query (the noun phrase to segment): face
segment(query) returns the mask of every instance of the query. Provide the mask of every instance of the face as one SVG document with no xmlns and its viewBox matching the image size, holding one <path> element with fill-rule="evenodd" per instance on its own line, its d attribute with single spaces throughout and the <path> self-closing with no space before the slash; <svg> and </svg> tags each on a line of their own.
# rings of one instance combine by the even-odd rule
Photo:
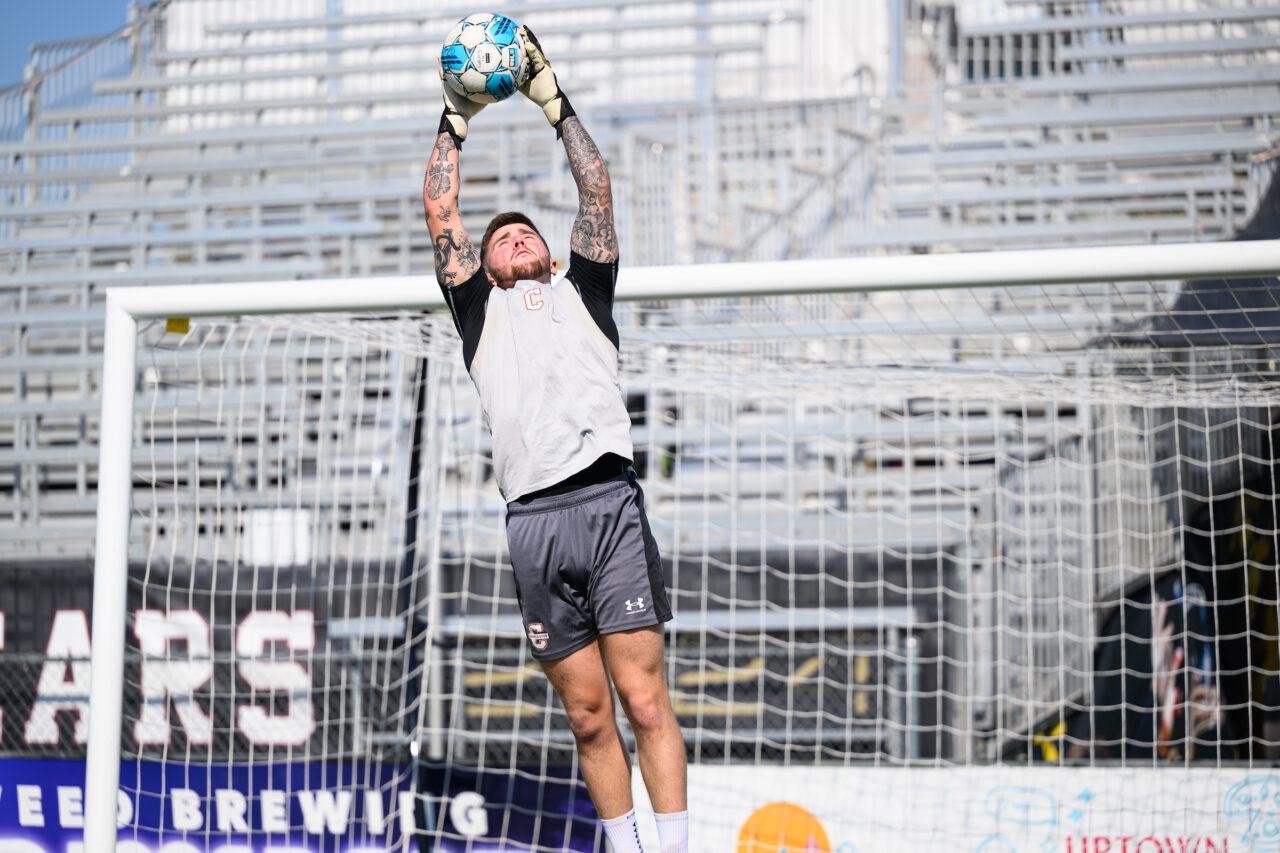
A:
<svg viewBox="0 0 1280 853">
<path fill-rule="evenodd" d="M 548 281 L 556 270 L 556 265 L 543 241 L 531 227 L 522 223 L 512 223 L 497 230 L 493 235 L 488 247 L 486 272 L 494 286 L 509 290 L 517 280 Z"/>
</svg>

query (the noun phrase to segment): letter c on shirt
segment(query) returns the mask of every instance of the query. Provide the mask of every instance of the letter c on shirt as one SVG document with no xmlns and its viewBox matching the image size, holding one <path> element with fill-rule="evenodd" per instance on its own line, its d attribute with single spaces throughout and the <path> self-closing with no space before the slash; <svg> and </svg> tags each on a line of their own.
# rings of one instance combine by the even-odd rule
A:
<svg viewBox="0 0 1280 853">
<path fill-rule="evenodd" d="M 526 308 L 533 311 L 540 310 L 545 303 L 541 297 L 542 292 L 541 288 L 534 288 L 530 288 L 524 291 L 523 296 L 524 303 Z"/>
</svg>

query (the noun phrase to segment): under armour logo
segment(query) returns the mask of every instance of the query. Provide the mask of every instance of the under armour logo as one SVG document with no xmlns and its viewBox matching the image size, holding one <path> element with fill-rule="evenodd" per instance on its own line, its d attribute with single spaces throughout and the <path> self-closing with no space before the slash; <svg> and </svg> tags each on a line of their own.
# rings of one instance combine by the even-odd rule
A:
<svg viewBox="0 0 1280 853">
<path fill-rule="evenodd" d="M 544 626 L 542 622 L 529 623 L 528 630 L 528 636 L 534 648 L 538 650 L 543 650 L 547 647 L 549 636 L 544 630 Z"/>
<path fill-rule="evenodd" d="M 634 602 L 630 599 L 626 600 L 626 610 L 629 614 L 634 611 L 641 611 L 645 609 L 645 606 L 643 597 L 638 597 Z"/>
</svg>

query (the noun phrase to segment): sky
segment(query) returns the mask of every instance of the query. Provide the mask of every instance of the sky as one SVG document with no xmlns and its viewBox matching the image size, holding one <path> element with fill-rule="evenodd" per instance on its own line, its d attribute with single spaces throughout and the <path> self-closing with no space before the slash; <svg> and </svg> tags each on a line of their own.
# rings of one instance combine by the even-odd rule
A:
<svg viewBox="0 0 1280 853">
<path fill-rule="evenodd" d="M 128 0 L 0 0 L 0 89 L 21 81 L 24 67 L 29 59 L 28 47 L 32 44 L 72 39 L 105 33 L 121 27 L 126 23 Z"/>
</svg>

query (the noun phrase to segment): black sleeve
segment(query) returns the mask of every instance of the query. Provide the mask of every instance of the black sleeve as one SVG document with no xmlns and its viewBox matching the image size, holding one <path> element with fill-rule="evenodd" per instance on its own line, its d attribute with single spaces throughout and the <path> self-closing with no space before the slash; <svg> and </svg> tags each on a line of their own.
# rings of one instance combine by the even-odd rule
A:
<svg viewBox="0 0 1280 853">
<path fill-rule="evenodd" d="M 615 348 L 619 348 L 619 335 L 612 314 L 618 267 L 617 261 L 599 262 L 589 260 L 571 251 L 569 268 L 565 276 L 575 287 L 588 311 L 600 329 L 613 344 Z"/>
<path fill-rule="evenodd" d="M 441 289 L 454 321 L 456 329 L 462 339 L 464 363 L 469 370 L 483 330 L 486 308 L 491 285 L 481 267 L 469 280 L 452 287 L 441 284 Z"/>
</svg>

